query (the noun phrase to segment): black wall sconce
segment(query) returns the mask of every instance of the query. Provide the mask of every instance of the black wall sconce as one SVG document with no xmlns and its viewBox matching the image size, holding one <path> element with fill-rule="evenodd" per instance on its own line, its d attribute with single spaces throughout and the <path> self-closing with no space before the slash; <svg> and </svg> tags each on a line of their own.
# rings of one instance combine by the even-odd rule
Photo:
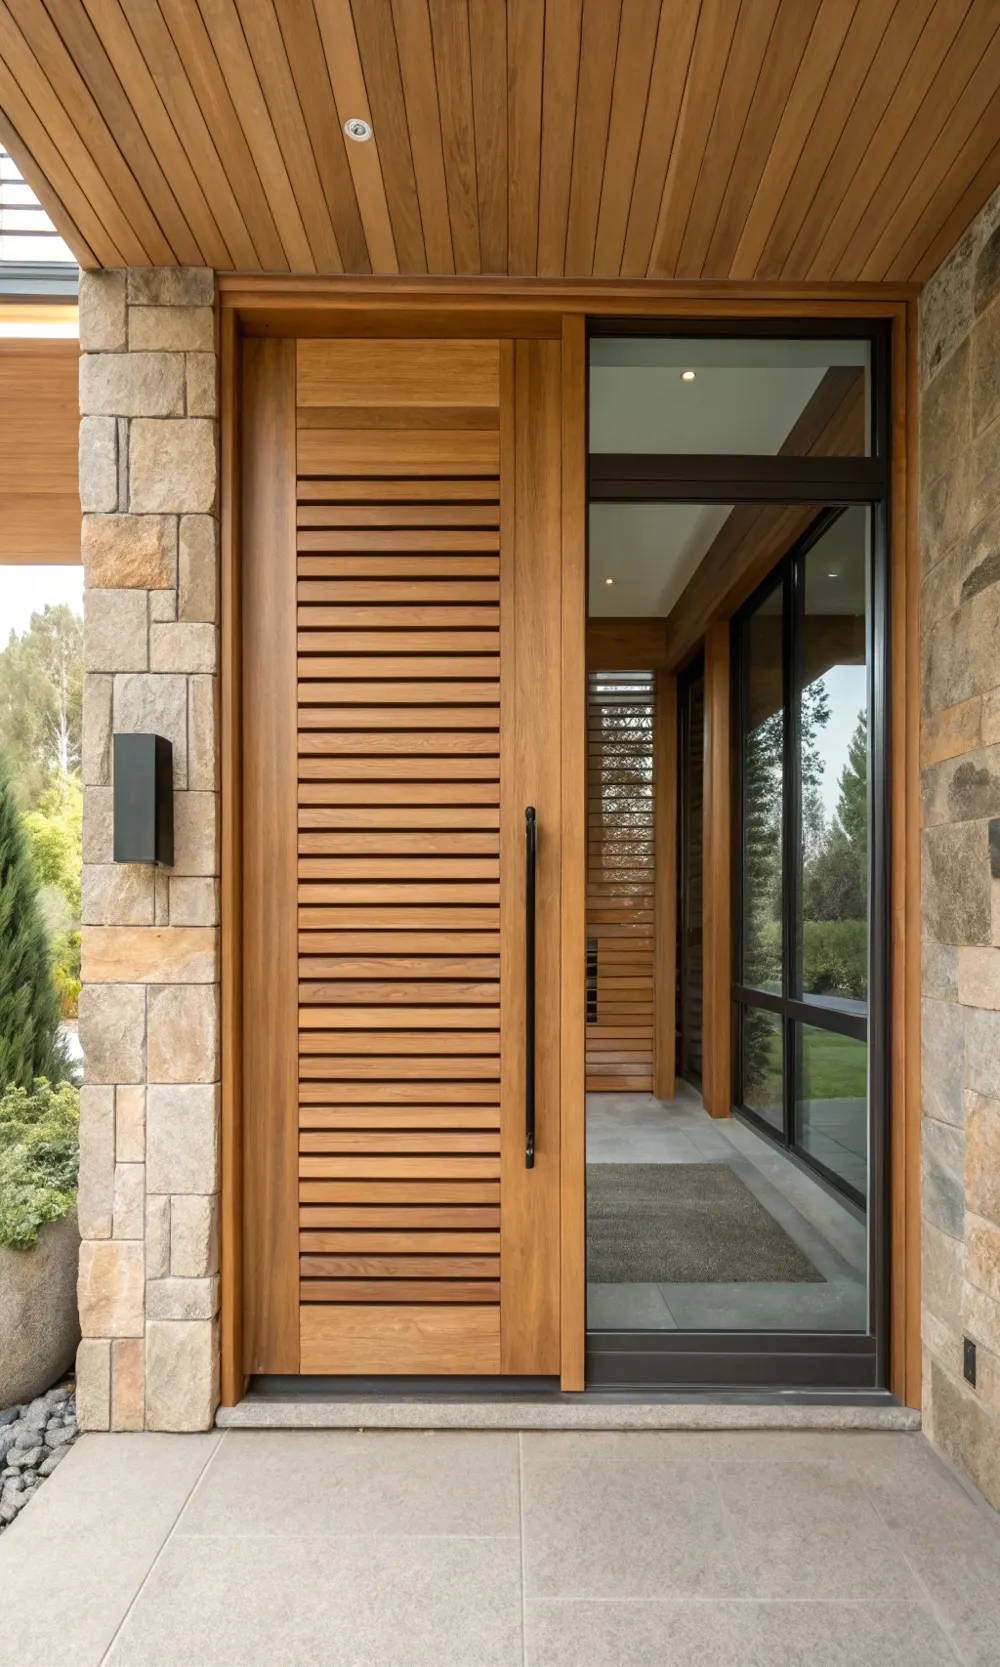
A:
<svg viewBox="0 0 1000 1667">
<path fill-rule="evenodd" d="M 113 854 L 115 863 L 150 863 L 171 867 L 174 860 L 172 755 L 172 741 L 154 734 L 116 733 L 113 738 Z"/>
</svg>

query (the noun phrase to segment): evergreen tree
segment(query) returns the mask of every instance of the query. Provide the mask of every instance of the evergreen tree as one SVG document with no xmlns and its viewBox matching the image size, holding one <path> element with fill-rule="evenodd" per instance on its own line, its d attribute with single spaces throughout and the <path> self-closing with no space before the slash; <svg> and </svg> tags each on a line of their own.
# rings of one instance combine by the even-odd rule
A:
<svg viewBox="0 0 1000 1667">
<path fill-rule="evenodd" d="M 34 1078 L 50 1071 L 59 1016 L 59 1001 L 52 975 L 50 951 L 39 907 L 29 850 L 5 764 L 0 767 L 0 1089 L 16 1084 L 30 1089 Z"/>
</svg>

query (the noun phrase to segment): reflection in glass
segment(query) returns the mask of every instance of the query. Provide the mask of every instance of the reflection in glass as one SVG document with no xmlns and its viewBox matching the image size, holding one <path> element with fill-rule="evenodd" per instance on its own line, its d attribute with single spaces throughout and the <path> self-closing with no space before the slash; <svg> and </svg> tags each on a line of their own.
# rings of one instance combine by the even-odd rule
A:
<svg viewBox="0 0 1000 1667">
<path fill-rule="evenodd" d="M 798 935 L 801 994 L 856 1012 L 866 1003 L 868 979 L 867 924 L 868 905 L 867 578 L 868 543 L 867 510 L 851 509 L 842 514 L 804 556 L 802 585 L 804 614 L 799 640 L 800 697 L 798 718 L 801 780 L 799 813 L 801 852 Z"/>
<path fill-rule="evenodd" d="M 783 591 L 780 586 L 771 591 L 744 625 L 745 727 L 743 754 L 744 875 L 743 880 L 743 983 L 780 994 L 782 990 L 782 924 L 783 886 L 782 861 L 784 709 L 782 671 Z"/>
<path fill-rule="evenodd" d="M 741 1046 L 742 1102 L 747 1109 L 757 1114 L 779 1131 L 783 1131 L 783 1091 L 782 1024 L 780 1016 L 764 1009 L 746 1007 L 742 1009 Z"/>
<path fill-rule="evenodd" d="M 629 337 L 598 337 L 591 341 L 590 450 L 595 453 L 645 453 L 816 456 L 832 454 L 863 456 L 870 454 L 869 345 L 864 341 L 744 338 Z"/>
<path fill-rule="evenodd" d="M 796 1146 L 842 1181 L 863 1201 L 867 1191 L 868 1110 L 867 1105 L 867 1043 L 810 1025 L 796 1026 L 797 1087 L 794 1113 Z"/>
</svg>

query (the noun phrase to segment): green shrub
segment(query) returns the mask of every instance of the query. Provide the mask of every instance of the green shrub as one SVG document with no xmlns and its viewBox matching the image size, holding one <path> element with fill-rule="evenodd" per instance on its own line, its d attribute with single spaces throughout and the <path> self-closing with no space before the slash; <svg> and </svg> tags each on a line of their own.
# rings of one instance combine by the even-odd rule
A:
<svg viewBox="0 0 1000 1667">
<path fill-rule="evenodd" d="M 867 922 L 863 919 L 839 919 L 835 920 L 805 920 L 803 928 L 803 965 L 805 990 L 810 994 L 829 994 L 862 1001 L 867 997 L 868 963 Z"/>
<path fill-rule="evenodd" d="M 27 1250 L 35 1243 L 41 1225 L 66 1215 L 75 1204 L 79 1157 L 79 1091 L 67 1081 L 54 1087 L 44 1078 L 37 1078 L 30 1091 L 13 1084 L 0 1095 L 0 1243 Z"/>
</svg>

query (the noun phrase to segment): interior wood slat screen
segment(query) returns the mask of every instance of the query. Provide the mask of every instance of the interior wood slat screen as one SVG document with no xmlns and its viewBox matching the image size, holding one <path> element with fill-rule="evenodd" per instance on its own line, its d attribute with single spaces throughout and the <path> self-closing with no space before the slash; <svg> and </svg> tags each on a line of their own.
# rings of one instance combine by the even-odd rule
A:
<svg viewBox="0 0 1000 1667">
<path fill-rule="evenodd" d="M 441 397 L 496 413 L 499 397 L 497 343 L 462 343 L 449 372 L 449 343 L 383 344 L 376 384 L 365 384 L 361 344 L 303 343 L 299 350 L 298 560 L 300 1251 L 303 1371 L 499 1371 L 500 1274 L 500 1002 L 499 839 L 500 797 L 499 440 L 496 428 L 463 428 Z M 313 426 L 316 413 L 348 402 L 357 421 L 366 392 L 393 407 L 405 402 L 411 423 L 392 431 Z M 345 370 L 336 359 L 349 345 L 355 357 Z"/>
<path fill-rule="evenodd" d="M 589 950 L 589 989 L 586 1055 L 586 1090 L 652 1092 L 654 961 L 654 800 L 653 795 L 654 675 L 646 671 L 617 672 L 595 671 L 588 675 L 588 811 L 586 927 Z"/>
</svg>

